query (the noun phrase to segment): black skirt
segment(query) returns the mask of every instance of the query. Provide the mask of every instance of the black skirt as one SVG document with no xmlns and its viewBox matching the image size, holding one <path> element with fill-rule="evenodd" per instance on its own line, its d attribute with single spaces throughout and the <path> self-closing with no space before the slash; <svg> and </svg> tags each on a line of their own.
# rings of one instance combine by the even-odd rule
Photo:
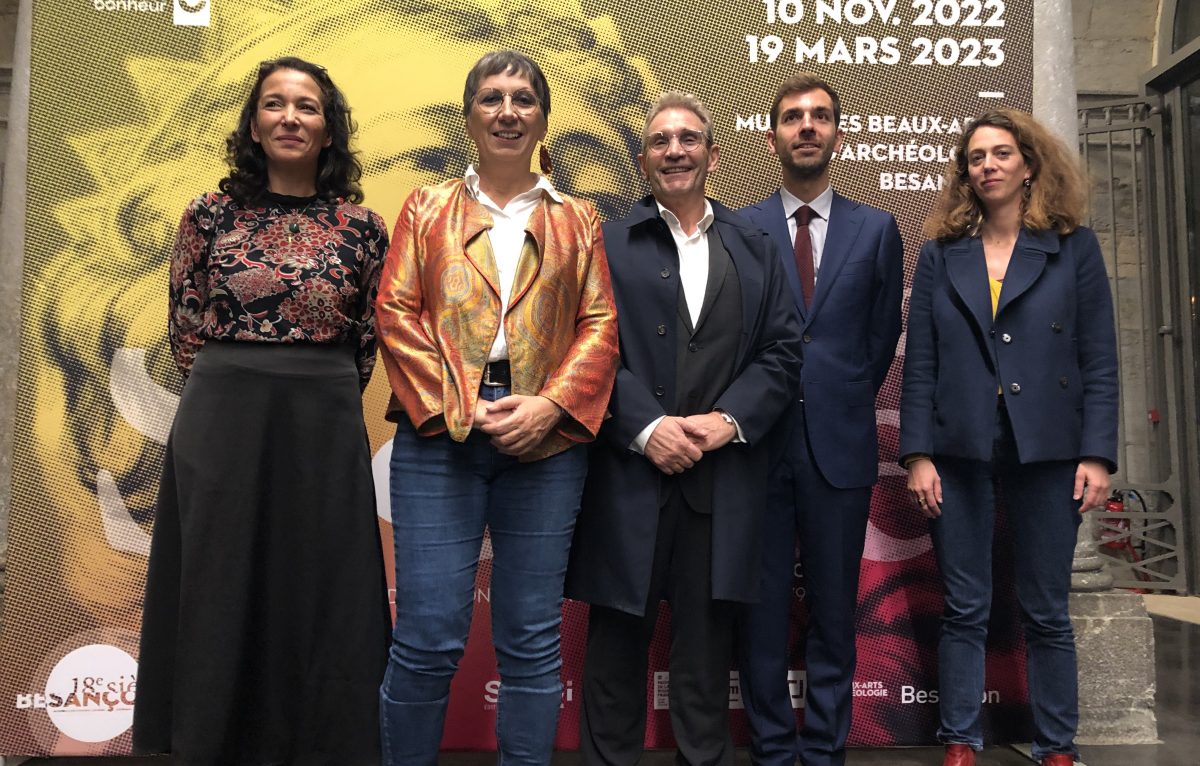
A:
<svg viewBox="0 0 1200 766">
<path fill-rule="evenodd" d="M 386 664 L 390 622 L 369 452 L 353 350 L 342 346 L 209 342 L 201 349 L 182 395 L 168 444 L 149 563 L 133 733 L 135 752 L 172 752 L 181 764 L 329 765 L 353 766 L 379 763 L 378 690 Z"/>
</svg>

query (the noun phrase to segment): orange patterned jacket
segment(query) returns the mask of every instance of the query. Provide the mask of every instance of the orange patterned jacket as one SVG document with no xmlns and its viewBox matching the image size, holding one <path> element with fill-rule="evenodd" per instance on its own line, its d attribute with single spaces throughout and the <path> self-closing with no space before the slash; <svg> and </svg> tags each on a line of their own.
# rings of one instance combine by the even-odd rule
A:
<svg viewBox="0 0 1200 766">
<path fill-rule="evenodd" d="M 462 443 L 471 430 L 483 369 L 498 329 L 501 307 L 496 266 L 486 231 L 493 225 L 490 213 L 468 193 L 461 178 L 413 190 L 398 217 L 381 278 L 376 306 L 378 337 L 393 394 L 388 410 L 388 419 L 397 420 L 402 410 L 422 436 L 445 432 Z M 593 440 L 604 417 L 618 363 L 616 311 L 598 216 L 591 204 L 562 195 L 562 204 L 545 195 L 531 215 L 504 319 L 514 394 L 545 396 L 563 408 L 563 419 L 539 446 L 520 459 L 530 461 L 554 455 L 575 443 Z"/>
</svg>

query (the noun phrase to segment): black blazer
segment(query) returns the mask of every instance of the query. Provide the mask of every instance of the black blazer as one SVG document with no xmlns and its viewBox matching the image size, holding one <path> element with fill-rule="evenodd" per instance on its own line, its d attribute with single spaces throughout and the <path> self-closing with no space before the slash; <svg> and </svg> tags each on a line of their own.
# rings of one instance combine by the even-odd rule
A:
<svg viewBox="0 0 1200 766">
<path fill-rule="evenodd" d="M 1021 462 L 1099 458 L 1113 471 L 1117 470 L 1118 382 L 1113 305 L 1102 255 L 1093 231 L 1082 226 L 1064 237 L 1052 231 L 1021 230 L 1006 274 L 996 315 L 993 321 L 984 252 L 980 238 L 966 237 L 948 242 L 927 241 L 922 248 L 911 294 L 902 393 L 900 459 L 918 453 L 991 461 L 998 387 L 1004 396 Z"/>
<path fill-rule="evenodd" d="M 668 413 L 676 399 L 676 314 L 680 287 L 676 246 L 652 196 L 646 197 L 625 219 L 603 224 L 606 251 L 618 310 L 621 359 L 609 407 L 610 415 L 590 449 L 590 464 L 567 577 L 567 596 L 641 616 L 647 599 L 659 512 L 661 473 L 646 457 L 629 449 L 634 439 L 650 422 Z M 742 301 L 742 335 L 734 365 L 735 373 L 713 405 L 736 418 L 747 443 L 729 445 L 703 456 L 713 471 L 712 589 L 716 600 L 753 601 L 757 596 L 768 465 L 766 436 L 795 393 L 800 373 L 799 322 L 772 244 L 766 235 L 726 207 L 712 200 L 716 228 L 737 272 Z"/>
</svg>

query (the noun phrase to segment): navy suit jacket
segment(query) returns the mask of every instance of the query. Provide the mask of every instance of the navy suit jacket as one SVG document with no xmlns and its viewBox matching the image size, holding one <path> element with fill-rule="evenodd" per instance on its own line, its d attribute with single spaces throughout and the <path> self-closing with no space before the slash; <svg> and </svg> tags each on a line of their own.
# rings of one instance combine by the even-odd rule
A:
<svg viewBox="0 0 1200 766">
<path fill-rule="evenodd" d="M 993 320 L 984 251 L 979 237 L 964 237 L 948 242 L 928 241 L 922 249 L 911 293 L 901 412 L 900 457 L 921 453 L 991 461 L 998 388 L 1003 392 L 1021 463 L 1099 457 L 1115 472 L 1118 417 L 1118 382 L 1113 306 L 1102 255 L 1093 231 L 1082 226 L 1069 235 L 1023 229 L 1018 236 Z"/>
<path fill-rule="evenodd" d="M 644 456 L 629 449 L 636 435 L 672 407 L 676 397 L 676 320 L 680 286 L 677 247 L 652 197 L 645 198 L 625 218 L 602 225 L 619 320 L 620 363 L 609 405 L 610 414 L 590 448 L 590 463 L 567 576 L 566 596 L 641 616 L 648 597 L 664 475 Z M 742 327 L 733 376 L 713 406 L 734 416 L 746 440 L 704 454 L 701 460 L 713 462 L 712 598 L 748 602 L 757 599 L 768 471 L 767 436 L 796 391 L 800 369 L 799 326 L 772 243 L 760 230 L 717 202 L 711 201 L 716 229 L 735 266 L 742 297 Z"/>
<path fill-rule="evenodd" d="M 899 230 L 893 215 L 835 193 L 811 306 L 804 305 L 792 240 L 779 191 L 740 212 L 774 239 L 793 302 L 801 316 L 803 402 L 794 406 L 802 407 L 809 441 L 818 468 L 829 484 L 840 489 L 872 486 L 878 475 L 878 447 L 874 398 L 886 378 L 901 330 L 903 248 Z"/>
</svg>

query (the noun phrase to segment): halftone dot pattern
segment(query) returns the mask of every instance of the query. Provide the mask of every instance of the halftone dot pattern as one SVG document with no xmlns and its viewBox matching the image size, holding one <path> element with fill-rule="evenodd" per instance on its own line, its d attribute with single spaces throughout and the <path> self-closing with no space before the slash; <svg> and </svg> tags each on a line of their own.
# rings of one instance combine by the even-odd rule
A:
<svg viewBox="0 0 1200 766">
<path fill-rule="evenodd" d="M 509 46 L 529 53 L 544 67 L 554 95 L 547 142 L 557 167 L 553 177 L 560 190 L 593 200 L 605 217 L 619 216 L 646 188 L 635 162 L 646 103 L 663 88 L 695 91 L 712 109 L 723 156 L 709 193 L 735 208 L 772 192 L 779 174 L 760 130 L 744 128 L 766 112 L 776 84 L 800 68 L 816 71 L 840 89 L 846 116 L 965 118 L 997 104 L 1031 106 L 1032 2 L 1005 2 L 1002 27 L 913 26 L 923 8 L 973 6 L 971 0 L 896 1 L 888 20 L 815 24 L 816 1 L 774 3 L 807 12 L 797 24 L 765 23 L 765 3 L 732 1 L 700 10 L 684 0 L 666 0 L 651 7 L 600 0 L 580 4 L 509 0 L 355 0 L 331 5 L 308 0 L 209 0 L 210 27 L 173 26 L 171 0 L 147 12 L 73 0 L 34 8 L 23 320 L 5 614 L 0 652 L 5 669 L 0 688 L 0 749 L 6 752 L 102 755 L 127 752 L 128 736 L 92 745 L 68 741 L 49 724 L 44 710 L 12 704 L 40 691 L 58 657 L 103 635 L 123 647 L 139 629 L 143 580 L 163 443 L 181 386 L 165 341 L 167 253 L 185 203 L 221 178 L 224 137 L 234 125 L 256 62 L 291 53 L 326 65 L 354 108 L 368 204 L 392 221 L 411 187 L 459 174 L 473 155 L 462 124 L 462 81 L 471 63 L 485 51 Z M 891 697 L 857 697 L 856 744 L 929 742 L 936 708 L 896 704 L 900 682 L 933 687 L 931 641 L 939 608 L 932 559 L 928 554 L 906 562 L 865 562 L 859 648 L 861 681 L 887 680 Z M 906 242 L 906 273 L 911 277 L 921 226 L 934 192 L 880 190 L 880 173 L 940 174 L 935 163 L 838 159 L 833 170 L 838 191 L 896 213 Z M 900 64 L 748 61 L 747 35 L 815 45 L 822 38 L 828 58 L 843 37 L 850 55 L 873 39 L 895 36 Z M 568 602 L 564 630 L 564 702 L 559 746 L 576 745 L 586 608 Z M 1003 38 L 1003 66 L 913 66 L 914 39 L 953 40 Z M 909 539 L 922 534 L 896 471 L 884 468 L 871 520 L 893 537 Z M 486 664 L 484 620 L 470 646 L 452 708 L 453 722 L 480 714 Z M 881 395 L 881 464 L 894 462 L 899 359 Z M 953 144 L 952 133 L 882 133 L 864 129 L 847 131 L 846 144 Z M 386 379 L 379 374 L 364 399 L 373 449 L 388 439 Z M 997 674 L 1017 678 L 1020 652 L 1000 638 Z M 650 743 L 666 744 L 670 721 L 650 705 Z M 651 651 L 651 672 L 666 669 L 665 624 Z M 465 748 L 490 727 L 465 724 L 452 733 Z M 862 0 L 822 1 L 860 15 L 869 7 Z M 1012 736 L 1003 714 L 988 724 L 999 738 Z M 1003 90 L 1001 101 L 977 95 Z"/>
</svg>

